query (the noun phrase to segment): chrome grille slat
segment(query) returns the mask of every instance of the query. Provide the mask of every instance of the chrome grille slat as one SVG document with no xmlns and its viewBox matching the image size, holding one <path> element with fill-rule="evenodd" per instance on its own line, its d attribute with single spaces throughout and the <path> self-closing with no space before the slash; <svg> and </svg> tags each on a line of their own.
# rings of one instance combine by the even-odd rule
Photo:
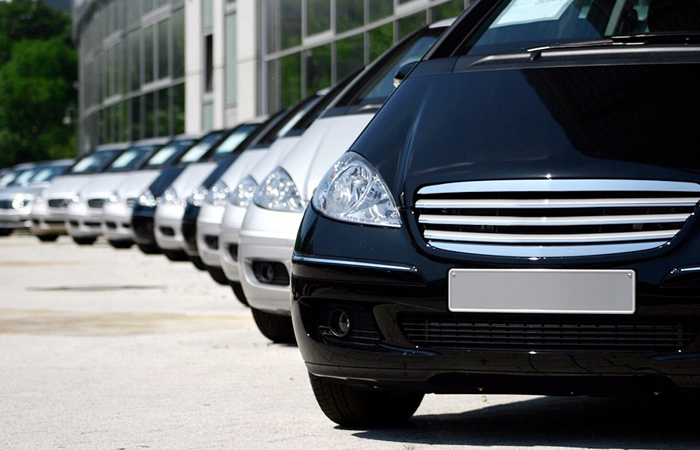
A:
<svg viewBox="0 0 700 450">
<path fill-rule="evenodd" d="M 415 204 L 419 224 L 424 238 L 431 246 L 443 250 L 484 255 L 526 257 L 568 257 L 601 255 L 644 250 L 660 247 L 674 238 L 695 211 L 700 200 L 700 185 L 695 183 L 646 180 L 586 180 L 502 180 L 452 183 L 425 187 L 419 190 Z"/>
</svg>

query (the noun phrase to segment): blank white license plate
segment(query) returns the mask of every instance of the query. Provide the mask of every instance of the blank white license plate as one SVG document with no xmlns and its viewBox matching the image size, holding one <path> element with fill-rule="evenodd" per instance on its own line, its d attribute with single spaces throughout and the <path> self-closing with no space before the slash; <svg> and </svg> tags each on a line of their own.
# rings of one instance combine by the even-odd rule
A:
<svg viewBox="0 0 700 450">
<path fill-rule="evenodd" d="M 482 269 L 452 269 L 449 273 L 448 305 L 450 311 L 457 312 L 539 313 L 625 314 L 635 313 L 635 272 L 631 270 L 561 270 L 515 269 L 486 270 Z"/>
</svg>

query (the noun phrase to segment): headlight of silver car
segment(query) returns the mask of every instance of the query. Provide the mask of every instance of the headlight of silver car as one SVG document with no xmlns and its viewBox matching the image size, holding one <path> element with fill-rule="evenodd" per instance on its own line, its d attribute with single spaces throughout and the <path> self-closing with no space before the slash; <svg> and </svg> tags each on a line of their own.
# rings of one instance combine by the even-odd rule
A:
<svg viewBox="0 0 700 450">
<path fill-rule="evenodd" d="M 278 167 L 272 171 L 258 187 L 254 194 L 253 200 L 255 204 L 263 208 L 272 210 L 294 212 L 302 212 L 304 208 L 297 187 L 289 174 L 282 167 Z"/>
<path fill-rule="evenodd" d="M 229 196 L 229 202 L 234 205 L 242 207 L 248 207 L 258 185 L 251 175 L 249 175 L 239 182 L 237 186 L 233 190 Z"/>
<path fill-rule="evenodd" d="M 148 207 L 152 208 L 156 206 L 157 202 L 156 198 L 149 189 L 148 189 L 139 196 L 138 200 L 138 204 L 144 207 Z"/>
<path fill-rule="evenodd" d="M 160 198 L 160 202 L 165 205 L 171 205 L 175 206 L 180 205 L 184 202 L 178 197 L 176 190 L 169 188 L 164 191 L 164 193 Z"/>
<path fill-rule="evenodd" d="M 217 206 L 225 206 L 230 190 L 226 183 L 222 180 L 218 180 L 209 190 L 205 198 L 205 203 L 210 205 Z"/>
<path fill-rule="evenodd" d="M 16 195 L 12 202 L 12 206 L 14 210 L 19 210 L 25 207 L 29 204 L 30 200 L 27 195 L 21 194 L 17 194 L 19 195 Z"/>
<path fill-rule="evenodd" d="M 121 202 L 121 199 L 118 193 L 119 192 L 113 191 L 108 198 L 108 202 L 116 204 Z"/>
<path fill-rule="evenodd" d="M 373 166 L 357 153 L 347 152 L 337 161 L 325 175 L 315 193 L 312 200 L 313 207 L 320 213 L 326 216 L 337 220 L 368 225 L 392 227 L 401 227 L 401 221 L 397 208 L 387 186 Z"/>
<path fill-rule="evenodd" d="M 208 194 L 208 190 L 205 186 L 201 185 L 194 189 L 190 195 L 186 198 L 187 203 L 196 206 L 201 206 L 203 202 L 204 202 Z"/>
</svg>

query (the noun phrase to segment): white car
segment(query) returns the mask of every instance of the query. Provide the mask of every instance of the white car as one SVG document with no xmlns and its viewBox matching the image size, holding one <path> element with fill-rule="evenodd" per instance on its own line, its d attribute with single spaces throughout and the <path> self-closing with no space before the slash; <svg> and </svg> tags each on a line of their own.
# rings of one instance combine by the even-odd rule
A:
<svg viewBox="0 0 700 450">
<path fill-rule="evenodd" d="M 130 146 L 126 143 L 99 145 L 94 151 L 82 157 L 63 175 L 52 180 L 51 184 L 42 192 L 40 199 L 36 199 L 30 215 L 32 222 L 30 232 L 38 236 L 54 236 L 66 233 L 66 225 L 68 205 L 72 202 L 80 188 L 90 180 L 91 176 L 102 171 Z"/>
<path fill-rule="evenodd" d="M 102 224 L 102 233 L 111 245 L 116 248 L 127 248 L 133 246 L 134 238 L 131 223 L 132 210 L 139 197 L 160 174 L 163 169 L 172 165 L 189 149 L 202 138 L 202 134 L 186 134 L 177 136 L 151 156 L 139 170 L 129 173 L 122 182 L 117 185 L 104 205 Z"/>
<path fill-rule="evenodd" d="M 279 143 L 286 140 L 285 136 L 306 114 L 309 110 L 314 108 L 321 98 L 320 94 L 306 99 L 284 113 L 284 117 L 281 118 L 258 138 L 248 146 L 211 187 L 207 187 L 208 191 L 207 195 L 196 212 L 196 224 L 195 231 L 196 249 L 203 263 L 214 280 L 222 285 L 228 285 L 229 281 L 221 268 L 219 240 L 220 226 L 228 200 L 230 195 L 245 197 L 246 192 L 253 193 L 255 181 L 247 176 L 251 171 L 262 159 L 267 157 Z"/>
<path fill-rule="evenodd" d="M 184 212 L 189 197 L 191 201 L 200 201 L 206 196 L 206 192 L 199 192 L 198 188 L 222 159 L 231 154 L 244 144 L 260 125 L 262 119 L 245 123 L 225 132 L 213 147 L 207 147 L 200 155 L 192 155 L 188 151 L 187 158 L 196 161 L 188 165 L 156 200 L 157 204 L 153 221 L 153 232 L 156 243 L 166 257 L 173 261 L 185 261 L 189 259 L 184 247 L 183 236 L 181 228 Z"/>
<path fill-rule="evenodd" d="M 240 283 L 238 258 L 239 233 L 247 210 L 252 200 L 254 192 L 258 185 L 258 181 L 264 179 L 297 144 L 303 134 L 329 105 L 348 85 L 360 71 L 358 70 L 332 88 L 320 93 L 325 95 L 309 109 L 305 113 L 284 136 L 276 140 L 260 161 L 233 185 L 218 226 L 218 250 L 208 245 L 208 241 L 214 242 L 214 234 L 216 230 L 213 225 L 216 219 L 201 219 L 210 223 L 211 234 L 207 234 L 207 229 L 203 225 L 200 229 L 198 218 L 198 240 L 204 243 L 207 251 L 211 256 L 218 255 L 219 264 L 235 295 L 243 304 L 248 304 Z M 212 257 L 211 262 L 216 265 Z"/>
<path fill-rule="evenodd" d="M 291 259 L 296 236 L 304 211 L 316 187 L 327 170 L 356 139 L 394 89 L 394 75 L 406 64 L 420 60 L 453 20 L 447 20 L 426 27 L 412 34 L 391 49 L 366 69 L 304 134 L 295 147 L 260 184 L 246 213 L 240 233 L 238 256 L 241 284 L 257 325 L 261 332 L 274 342 L 291 342 L 295 341 L 290 314 L 290 281 Z"/>
<path fill-rule="evenodd" d="M 31 224 L 30 215 L 35 200 L 48 185 L 53 178 L 62 174 L 73 164 L 73 160 L 67 160 L 50 161 L 37 164 L 26 164 L 19 166 L 17 176 L 0 191 L 0 235 L 7 235 L 16 230 L 28 230 Z M 58 235 L 53 236 L 40 236 L 41 241 L 50 241 L 58 239 Z"/>
<path fill-rule="evenodd" d="M 114 190 L 126 177 L 129 172 L 139 169 L 153 153 L 169 140 L 165 138 L 156 138 L 136 142 L 111 163 L 104 172 L 91 177 L 89 181 L 82 185 L 75 195 L 72 202 L 68 205 L 66 222 L 68 234 L 73 238 L 74 242 L 80 245 L 91 245 L 102 233 L 102 225 L 103 207 L 109 200 L 110 196 Z"/>
</svg>

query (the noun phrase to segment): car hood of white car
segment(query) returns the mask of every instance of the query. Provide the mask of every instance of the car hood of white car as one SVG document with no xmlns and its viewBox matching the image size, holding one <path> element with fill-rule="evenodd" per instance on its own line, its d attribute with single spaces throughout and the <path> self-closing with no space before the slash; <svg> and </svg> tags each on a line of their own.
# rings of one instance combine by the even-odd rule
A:
<svg viewBox="0 0 700 450">
<path fill-rule="evenodd" d="M 201 185 L 216 166 L 216 162 L 202 162 L 187 166 L 183 171 L 170 185 L 169 189 L 175 190 L 179 198 L 184 199 L 191 194 L 194 189 Z"/>
<path fill-rule="evenodd" d="M 108 199 L 118 185 L 127 177 L 128 173 L 104 173 L 95 175 L 85 184 L 78 191 L 81 196 L 86 199 Z"/>
<path fill-rule="evenodd" d="M 334 162 L 350 147 L 374 116 L 372 113 L 366 113 L 317 119 L 302 136 L 300 141 L 296 145 L 283 159 L 279 165 L 289 173 L 296 185 L 304 202 L 308 202 L 322 178 Z"/>
<path fill-rule="evenodd" d="M 120 198 L 126 199 L 131 198 L 136 198 L 147 189 L 156 178 L 160 175 L 161 171 L 159 170 L 142 170 L 130 173 L 124 178 L 114 190 Z"/>
<path fill-rule="evenodd" d="M 45 198 L 60 199 L 70 199 L 85 185 L 89 182 L 94 175 L 65 175 L 53 179 L 50 185 L 44 191 L 43 195 Z"/>
</svg>

